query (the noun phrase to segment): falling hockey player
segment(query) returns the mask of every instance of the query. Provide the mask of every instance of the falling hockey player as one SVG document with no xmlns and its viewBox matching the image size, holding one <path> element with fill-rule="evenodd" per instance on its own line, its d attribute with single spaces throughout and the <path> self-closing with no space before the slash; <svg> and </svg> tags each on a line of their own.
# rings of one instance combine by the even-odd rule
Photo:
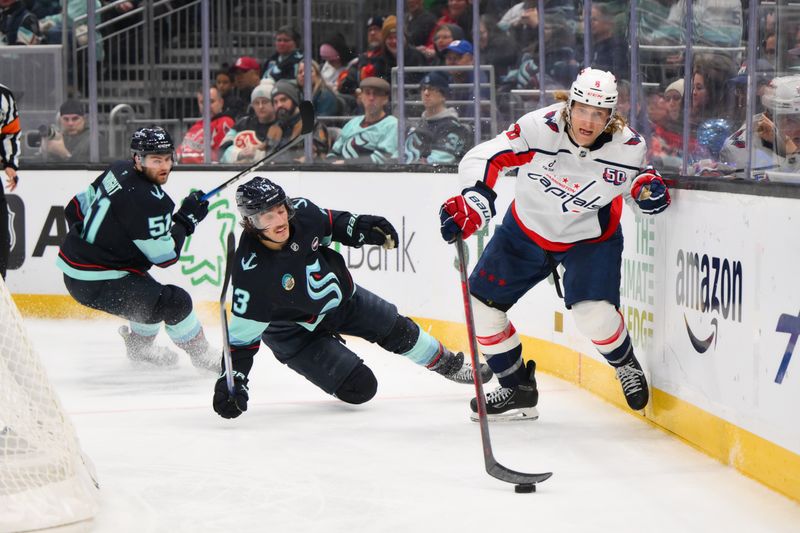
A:
<svg viewBox="0 0 800 533">
<path fill-rule="evenodd" d="M 279 360 L 326 392 L 347 403 L 360 404 L 369 401 L 376 393 L 378 380 L 358 356 L 345 346 L 340 335 L 351 335 L 363 338 L 459 383 L 473 383 L 472 368 L 461 353 L 453 353 L 408 318 L 399 314 L 395 306 L 354 282 L 342 256 L 329 247 L 332 241 L 355 247 L 370 244 L 393 248 L 398 238 L 394 227 L 383 217 L 323 209 L 304 198 L 289 199 L 282 188 L 266 178 L 256 177 L 237 188 L 236 200 L 244 228 L 233 266 L 232 318 L 228 327 L 234 379 L 234 395 L 229 394 L 225 374 L 216 382 L 213 409 L 224 418 L 235 418 L 247 409 L 249 373 L 262 340 Z M 481 377 L 484 382 L 491 378 L 491 369 L 481 364 Z"/>
<path fill-rule="evenodd" d="M 559 103 L 524 115 L 504 133 L 471 149 L 459 164 L 459 176 L 464 188 L 461 194 L 446 201 L 440 209 L 442 237 L 449 242 L 470 236 L 495 216 L 493 187 L 504 170 L 519 167 L 514 200 L 469 277 L 478 345 L 501 385 L 486 396 L 488 419 L 536 419 L 538 398 L 534 360 L 524 365 L 520 340 L 506 313 L 527 291 L 555 271 L 558 264 L 565 266 L 563 298 L 578 328 L 614 368 L 630 409 L 642 410 L 650 398 L 646 379 L 635 354 L 619 306 L 623 239 L 620 226 L 623 199 L 636 204 L 643 213 L 656 215 L 670 205 L 669 193 L 659 173 L 650 167 L 644 168 L 646 148 L 644 140 L 615 111 L 618 97 L 616 80 L 611 73 L 588 68 L 579 73 L 568 94 L 562 94 Z M 472 399 L 472 419 L 476 419 L 477 401 Z"/>
<path fill-rule="evenodd" d="M 151 266 L 166 267 L 177 262 L 186 236 L 191 235 L 208 211 L 208 202 L 201 201 L 202 191 L 195 191 L 186 197 L 178 211 L 173 214 L 174 203 L 161 187 L 167 182 L 174 161 L 174 145 L 168 133 L 160 127 L 145 127 L 135 131 L 131 141 L 132 159 L 114 162 L 83 192 L 76 195 L 65 208 L 69 232 L 59 251 L 57 266 L 63 271 L 66 288 L 72 297 L 83 305 L 128 319 L 131 325 L 119 328 L 130 360 L 140 365 L 171 366 L 177 364 L 178 354 L 154 341 L 163 321 L 167 333 L 176 345 L 188 353 L 194 367 L 217 372 L 221 369 L 221 350 L 210 348 L 200 323 L 194 312 L 190 295 L 179 286 L 158 284 L 148 272 Z"/>
</svg>

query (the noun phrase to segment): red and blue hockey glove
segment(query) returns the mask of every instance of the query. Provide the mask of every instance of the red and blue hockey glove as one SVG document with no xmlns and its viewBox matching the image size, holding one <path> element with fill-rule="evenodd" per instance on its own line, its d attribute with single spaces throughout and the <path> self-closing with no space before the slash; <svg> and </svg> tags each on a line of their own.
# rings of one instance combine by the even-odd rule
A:
<svg viewBox="0 0 800 533">
<path fill-rule="evenodd" d="M 641 173 L 635 177 L 631 189 L 631 195 L 643 213 L 653 215 L 662 212 L 670 205 L 671 201 L 669 191 L 662 177 L 656 169 L 651 166 L 647 166 Z"/>
<path fill-rule="evenodd" d="M 497 194 L 483 182 L 479 181 L 475 186 L 464 189 L 461 195 L 450 198 L 440 208 L 441 233 L 444 240 L 451 244 L 459 234 L 465 239 L 490 221 L 496 213 L 494 204 Z"/>
</svg>

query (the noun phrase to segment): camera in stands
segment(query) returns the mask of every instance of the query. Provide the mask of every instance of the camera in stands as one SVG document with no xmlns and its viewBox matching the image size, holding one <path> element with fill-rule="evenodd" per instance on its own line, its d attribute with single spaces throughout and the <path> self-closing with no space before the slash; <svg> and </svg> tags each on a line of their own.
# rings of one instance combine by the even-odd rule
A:
<svg viewBox="0 0 800 533">
<path fill-rule="evenodd" d="M 53 125 L 40 125 L 37 129 L 37 131 L 29 131 L 26 136 L 26 142 L 29 147 L 34 148 L 40 147 L 43 138 L 50 140 L 54 138 L 58 133 L 56 129 Z"/>
</svg>

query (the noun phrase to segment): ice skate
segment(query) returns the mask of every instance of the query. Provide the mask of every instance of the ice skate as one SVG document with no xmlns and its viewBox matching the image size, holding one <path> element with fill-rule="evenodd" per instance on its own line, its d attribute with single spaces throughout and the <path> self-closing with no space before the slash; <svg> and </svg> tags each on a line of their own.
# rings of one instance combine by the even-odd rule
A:
<svg viewBox="0 0 800 533">
<path fill-rule="evenodd" d="M 537 420 L 539 415 L 536 407 L 538 400 L 538 392 L 535 379 L 535 363 L 531 361 L 527 363 L 526 372 L 529 381 L 514 387 L 506 387 L 500 386 L 486 395 L 486 410 L 488 421 L 508 421 Z M 470 403 L 471 411 L 470 419 L 474 421 L 479 421 L 477 399 L 473 398 Z"/>
<path fill-rule="evenodd" d="M 649 391 L 646 379 L 643 370 L 632 351 L 630 357 L 620 366 L 616 367 L 616 378 L 620 381 L 625 398 L 630 408 L 634 410 L 641 410 L 647 405 L 649 398 Z"/>
<path fill-rule="evenodd" d="M 139 366 L 171 367 L 176 365 L 178 360 L 178 354 L 166 347 L 157 345 L 152 338 L 145 337 L 132 332 L 128 326 L 122 325 L 118 331 L 125 343 L 127 355 L 129 359 L 134 365 Z"/>
<path fill-rule="evenodd" d="M 191 340 L 185 343 L 179 343 L 178 346 L 189 354 L 192 365 L 202 372 L 208 371 L 219 375 L 221 372 L 221 349 L 212 348 L 206 339 L 202 330 Z"/>
<path fill-rule="evenodd" d="M 456 354 L 443 347 L 443 352 L 430 369 L 444 376 L 445 378 L 458 383 L 467 384 L 473 384 L 473 369 L 471 363 L 466 361 L 463 353 L 459 352 Z M 492 378 L 493 373 L 487 364 L 481 363 L 479 371 L 482 383 L 488 382 Z"/>
</svg>

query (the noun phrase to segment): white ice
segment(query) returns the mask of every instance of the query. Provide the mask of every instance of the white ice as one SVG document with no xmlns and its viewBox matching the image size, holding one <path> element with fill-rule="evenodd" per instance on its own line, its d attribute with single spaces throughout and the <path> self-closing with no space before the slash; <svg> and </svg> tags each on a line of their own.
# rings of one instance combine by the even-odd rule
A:
<svg viewBox="0 0 800 533">
<path fill-rule="evenodd" d="M 535 422 L 495 424 L 490 427 L 495 456 L 505 466 L 527 472 L 551 471 L 555 474 L 532 494 L 515 494 L 512 487 L 485 474 L 479 427 L 468 419 L 468 403 L 474 387 L 452 383 L 410 362 L 355 338 L 347 344 L 365 359 L 380 381 L 377 397 L 363 406 L 348 406 L 325 394 L 275 360 L 265 347 L 259 352 L 251 375 L 249 411 L 235 421 L 221 419 L 210 408 L 214 376 L 200 376 L 184 357 L 179 368 L 171 371 L 141 371 L 129 366 L 115 321 L 60 321 L 28 319 L 25 323 L 88 455 L 93 459 L 101 485 L 101 510 L 90 531 L 109 532 L 376 532 L 434 531 L 439 532 L 514 531 L 575 532 L 799 531 L 800 506 L 633 416 L 562 380 L 539 374 L 540 419 Z M 217 343 L 221 335 L 208 332 Z"/>
</svg>

